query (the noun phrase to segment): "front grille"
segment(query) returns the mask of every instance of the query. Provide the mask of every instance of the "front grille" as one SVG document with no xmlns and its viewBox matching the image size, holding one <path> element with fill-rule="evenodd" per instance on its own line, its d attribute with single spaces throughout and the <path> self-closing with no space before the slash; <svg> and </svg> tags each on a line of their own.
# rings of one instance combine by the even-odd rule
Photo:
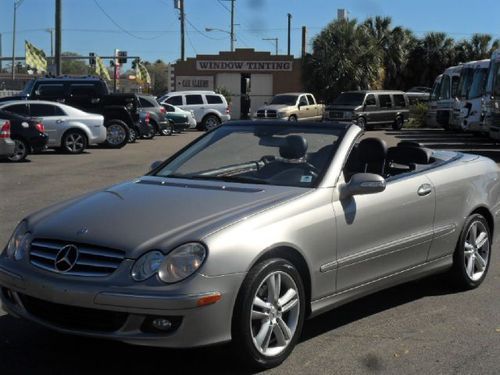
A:
<svg viewBox="0 0 500 375">
<path fill-rule="evenodd" d="M 257 113 L 257 117 L 261 118 L 265 117 L 265 111 L 263 110 L 258 110 Z"/>
<path fill-rule="evenodd" d="M 258 110 L 257 113 L 257 117 L 260 118 L 276 118 L 276 115 L 277 111 L 275 110 Z"/>
<path fill-rule="evenodd" d="M 68 271 L 63 273 L 67 275 L 78 276 L 101 277 L 107 276 L 113 273 L 121 264 L 125 256 L 125 252 L 117 250 L 90 245 L 75 243 L 71 243 L 78 248 L 78 255 L 75 265 Z M 37 267 L 48 271 L 59 272 L 55 267 L 56 258 L 60 250 L 69 243 L 62 241 L 36 239 L 31 243 L 30 256 L 30 263 Z"/>
<path fill-rule="evenodd" d="M 329 118 L 336 119 L 342 119 L 344 117 L 344 113 L 340 111 L 330 111 L 329 114 Z"/>
<path fill-rule="evenodd" d="M 114 332 L 120 329 L 125 324 L 128 314 L 126 313 L 64 305 L 45 301 L 29 296 L 18 293 L 24 308 L 33 316 L 41 320 L 61 328 L 70 329 L 75 329 L 84 331 L 105 332 Z"/>
<path fill-rule="evenodd" d="M 267 110 L 266 117 L 269 118 L 276 118 L 276 112 L 277 114 L 276 110 Z"/>
</svg>

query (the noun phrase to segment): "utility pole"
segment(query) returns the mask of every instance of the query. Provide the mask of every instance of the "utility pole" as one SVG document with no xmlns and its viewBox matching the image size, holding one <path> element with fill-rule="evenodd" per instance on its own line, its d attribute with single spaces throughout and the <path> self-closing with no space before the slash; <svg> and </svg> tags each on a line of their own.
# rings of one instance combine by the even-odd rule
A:
<svg viewBox="0 0 500 375">
<path fill-rule="evenodd" d="M 306 26 L 302 26 L 302 40 L 301 53 L 301 57 L 304 58 L 306 54 L 307 33 L 307 31 Z"/>
<path fill-rule="evenodd" d="M 61 51 L 62 41 L 62 35 L 61 31 L 62 27 L 62 0 L 55 0 L 55 56 L 56 72 L 56 76 L 61 75 L 62 71 Z"/>
<path fill-rule="evenodd" d="M 275 38 L 264 38 L 261 40 L 270 41 L 274 41 L 275 45 L 275 55 L 278 55 L 278 43 L 279 39 L 277 37 Z"/>
<path fill-rule="evenodd" d="M 50 32 L 50 55 L 53 56 L 54 56 L 54 50 L 53 39 L 54 29 L 52 28 L 47 28 L 46 30 L 49 34 Z"/>
<path fill-rule="evenodd" d="M 234 6 L 235 0 L 230 0 L 231 2 L 231 19 L 230 38 L 231 38 L 230 49 L 231 52 L 234 52 L 234 44 L 235 40 L 234 33 Z"/>
<path fill-rule="evenodd" d="M 2 57 L 2 33 L 0 33 L 0 57 Z M 0 73 L 2 72 L 2 68 L 3 68 L 2 64 L 2 60 L 0 60 Z"/>
<path fill-rule="evenodd" d="M 13 27 L 13 32 L 12 53 L 12 60 L 11 75 L 13 81 L 15 78 L 15 49 L 16 29 L 16 19 L 17 9 L 20 5 L 21 1 L 17 0 L 15 0 L 14 3 Z"/>
<path fill-rule="evenodd" d="M 185 21 L 184 4 L 184 0 L 174 0 L 174 8 L 179 10 L 180 13 L 179 18 L 180 22 L 181 46 L 181 56 L 180 60 L 183 61 L 185 60 Z"/>
<path fill-rule="evenodd" d="M 287 55 L 291 56 L 291 22 L 292 16 L 289 12 L 288 14 L 288 32 L 287 49 Z"/>
</svg>

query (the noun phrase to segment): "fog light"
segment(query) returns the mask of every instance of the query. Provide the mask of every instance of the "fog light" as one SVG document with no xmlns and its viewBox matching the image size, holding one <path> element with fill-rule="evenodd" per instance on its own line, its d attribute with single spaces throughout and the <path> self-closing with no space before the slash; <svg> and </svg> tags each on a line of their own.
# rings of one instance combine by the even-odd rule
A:
<svg viewBox="0 0 500 375">
<path fill-rule="evenodd" d="M 152 326 L 157 329 L 163 331 L 167 331 L 171 329 L 172 325 L 171 321 L 167 319 L 161 318 L 157 318 L 152 321 Z"/>
</svg>

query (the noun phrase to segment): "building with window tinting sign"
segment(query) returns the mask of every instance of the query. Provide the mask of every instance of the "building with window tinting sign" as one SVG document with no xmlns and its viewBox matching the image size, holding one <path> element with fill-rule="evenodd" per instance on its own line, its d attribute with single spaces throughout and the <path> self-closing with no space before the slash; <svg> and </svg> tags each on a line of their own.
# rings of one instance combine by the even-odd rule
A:
<svg viewBox="0 0 500 375">
<path fill-rule="evenodd" d="M 180 61 L 175 64 L 175 76 L 174 81 L 175 91 L 200 90 L 215 90 L 219 88 L 224 88 L 231 93 L 231 118 L 236 119 L 243 117 L 249 107 L 254 111 L 278 93 L 303 91 L 303 87 L 301 79 L 301 59 L 296 59 L 292 56 L 284 55 L 272 55 L 268 52 L 259 52 L 252 49 L 237 49 L 233 52 L 221 52 L 217 55 L 198 55 L 194 58 L 189 58 L 185 61 Z"/>
</svg>

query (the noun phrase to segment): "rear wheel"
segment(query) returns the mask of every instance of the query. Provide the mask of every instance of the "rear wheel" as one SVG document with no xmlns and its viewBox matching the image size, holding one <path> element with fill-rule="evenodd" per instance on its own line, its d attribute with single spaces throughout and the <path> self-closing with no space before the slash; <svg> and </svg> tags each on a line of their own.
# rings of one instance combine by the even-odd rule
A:
<svg viewBox="0 0 500 375">
<path fill-rule="evenodd" d="M 63 136 L 61 143 L 61 147 L 64 151 L 72 154 L 76 154 L 81 153 L 86 149 L 87 145 L 87 137 L 82 131 L 78 130 L 68 130 Z"/>
<path fill-rule="evenodd" d="M 221 122 L 219 118 L 215 115 L 207 115 L 203 120 L 203 125 L 204 129 L 208 131 L 213 129 L 219 126 Z"/>
<path fill-rule="evenodd" d="M 26 159 L 26 158 L 29 153 L 29 146 L 24 140 L 18 139 L 12 139 L 15 143 L 15 148 L 14 153 L 12 156 L 8 157 L 9 160 L 13 162 L 20 162 Z"/>
<path fill-rule="evenodd" d="M 288 260 L 275 258 L 262 261 L 253 267 L 247 276 L 241 288 L 236 302 L 232 326 L 234 343 L 237 353 L 253 367 L 270 368 L 278 365 L 286 359 L 296 345 L 301 333 L 305 315 L 305 294 L 302 279 L 296 268 Z"/>
<path fill-rule="evenodd" d="M 143 137 L 140 138 L 147 139 L 153 139 L 156 133 L 155 127 L 151 125 L 151 123 L 150 122 L 148 133 L 141 136 Z"/>
<path fill-rule="evenodd" d="M 467 218 L 454 254 L 454 261 L 451 275 L 454 281 L 463 289 L 472 289 L 478 287 L 483 281 L 486 276 L 489 267 L 491 250 L 491 235 L 488 223 L 482 215 L 478 214 L 473 214 Z"/>
<path fill-rule="evenodd" d="M 404 120 L 402 116 L 397 116 L 392 126 L 393 130 L 400 130 L 402 129 L 404 124 Z"/>
<path fill-rule="evenodd" d="M 173 132 L 173 125 L 169 122 L 168 121 L 168 125 L 162 129 L 161 130 L 161 135 L 166 136 L 171 136 Z"/>
<path fill-rule="evenodd" d="M 135 143 L 137 139 L 138 135 L 138 133 L 136 129 L 132 127 L 132 128 L 129 129 L 129 133 L 128 142 L 131 143 Z"/>
<path fill-rule="evenodd" d="M 129 129 L 125 122 L 118 120 L 111 120 L 105 124 L 107 130 L 107 134 L 106 138 L 105 145 L 110 148 L 123 148 L 128 141 L 129 135 Z"/>
</svg>

